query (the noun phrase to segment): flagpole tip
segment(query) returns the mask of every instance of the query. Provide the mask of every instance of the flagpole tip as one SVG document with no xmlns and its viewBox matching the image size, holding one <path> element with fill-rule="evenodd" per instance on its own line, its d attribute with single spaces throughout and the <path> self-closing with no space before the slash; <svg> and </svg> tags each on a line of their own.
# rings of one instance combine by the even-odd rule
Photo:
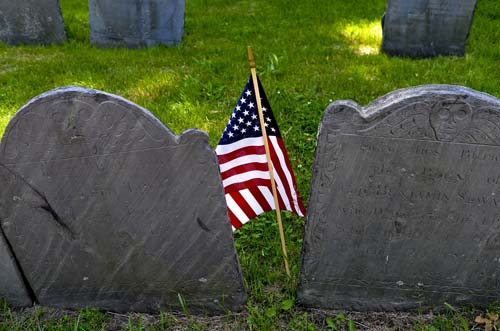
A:
<svg viewBox="0 0 500 331">
<path fill-rule="evenodd" d="M 255 60 L 253 54 L 251 46 L 248 46 L 247 48 L 248 56 L 248 60 L 250 68 L 256 68 Z"/>
</svg>

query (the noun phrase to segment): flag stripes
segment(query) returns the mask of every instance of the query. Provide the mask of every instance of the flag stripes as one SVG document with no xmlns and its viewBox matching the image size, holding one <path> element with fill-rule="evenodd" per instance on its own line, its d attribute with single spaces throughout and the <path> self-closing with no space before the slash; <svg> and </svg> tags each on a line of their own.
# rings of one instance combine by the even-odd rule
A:
<svg viewBox="0 0 500 331">
<path fill-rule="evenodd" d="M 270 136 L 269 139 L 272 142 L 269 144 L 271 151 L 271 155 L 273 166 L 275 172 L 279 173 L 279 177 L 283 178 L 282 182 L 287 200 L 288 202 L 293 203 L 293 207 L 288 208 L 286 209 L 294 212 L 301 217 L 305 215 L 304 208 L 301 204 L 296 192 L 296 182 L 290 171 L 291 167 L 290 161 L 283 152 L 285 148 L 283 141 L 275 136 Z"/>
<path fill-rule="evenodd" d="M 224 173 L 222 177 L 223 180 L 233 176 L 237 175 L 242 172 L 255 170 L 262 171 L 267 171 L 268 173 L 268 164 L 266 163 L 253 163 L 249 164 L 245 164 L 237 166 L 226 171 Z"/>
<path fill-rule="evenodd" d="M 231 212 L 230 217 L 234 228 L 234 224 L 244 224 L 261 213 L 275 209 L 274 199 L 271 192 L 271 185 L 266 156 L 261 136 L 261 146 L 250 146 L 255 143 L 256 138 L 249 138 L 241 140 L 239 146 L 245 146 L 238 149 L 231 145 L 217 146 L 217 151 L 228 207 Z M 290 163 L 284 152 L 283 154 L 284 145 L 280 138 L 273 136 L 268 137 L 270 152 L 278 195 L 279 204 L 282 209 L 294 212 L 300 216 L 304 216 L 304 210 L 296 193 L 295 189 L 296 185 L 295 180 L 289 169 Z M 250 140 L 246 145 L 245 140 Z"/>
</svg>

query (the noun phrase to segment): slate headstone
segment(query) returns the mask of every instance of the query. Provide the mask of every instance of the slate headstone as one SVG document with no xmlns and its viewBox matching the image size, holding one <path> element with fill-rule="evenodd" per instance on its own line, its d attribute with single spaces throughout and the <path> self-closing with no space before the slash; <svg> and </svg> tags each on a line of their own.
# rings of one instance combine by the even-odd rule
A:
<svg viewBox="0 0 500 331">
<path fill-rule="evenodd" d="M 6 215 L 1 224 L 38 303 L 49 306 L 72 308 L 94 307 L 116 311 L 141 311 L 150 312 L 182 308 L 181 300 L 190 311 L 211 313 L 242 309 L 246 295 L 236 254 L 216 157 L 209 145 L 207 134 L 191 129 L 177 137 L 146 110 L 120 97 L 94 90 L 68 86 L 48 92 L 32 100 L 19 111 L 8 125 L 0 146 L 0 162 L 13 173 L 22 178 L 37 192 L 44 202 L 42 207 Z M 15 194 L 9 190 L 4 195 Z"/>
<path fill-rule="evenodd" d="M 11 45 L 28 44 L 38 44 L 42 45 L 63 43 L 66 39 L 65 29 L 59 5 L 58 0 L 0 0 L 0 41 Z"/>
<path fill-rule="evenodd" d="M 383 27 L 383 35 L 382 50 L 386 53 L 393 56 L 426 57 L 431 57 L 439 55 L 450 55 L 463 56 L 477 0 L 388 0 Z"/>
<path fill-rule="evenodd" d="M 326 110 L 319 131 L 303 250 L 298 298 L 305 306 L 362 310 L 402 310 L 431 307 L 444 304 L 485 304 L 499 298 L 500 286 L 500 99 L 464 87 L 445 85 L 429 85 L 394 91 L 363 108 L 351 101 L 334 102 Z"/>
<path fill-rule="evenodd" d="M 90 38 L 92 44 L 102 47 L 124 47 L 135 48 L 156 46 L 160 44 L 168 46 L 177 45 L 181 42 L 184 28 L 184 16 L 185 0 L 115 0 L 111 1 L 99 0 L 89 0 L 89 10 L 91 34 Z"/>
</svg>

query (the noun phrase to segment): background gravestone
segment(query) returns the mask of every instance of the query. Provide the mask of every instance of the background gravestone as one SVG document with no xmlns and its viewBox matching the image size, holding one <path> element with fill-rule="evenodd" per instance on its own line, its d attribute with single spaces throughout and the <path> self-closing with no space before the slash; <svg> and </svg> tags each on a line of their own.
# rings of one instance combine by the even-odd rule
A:
<svg viewBox="0 0 500 331">
<path fill-rule="evenodd" d="M 447 302 L 451 304 L 484 304 L 499 298 L 500 285 L 500 99 L 462 87 L 443 85 L 430 85 L 395 91 L 362 108 L 351 101 L 335 102 L 328 107 L 320 126 L 303 250 L 298 298 L 306 306 L 363 310 L 400 310 L 429 307 Z"/>
<path fill-rule="evenodd" d="M 26 203 L 33 208 L 20 212 L 8 203 L 24 203 L 24 198 L 7 201 L 1 224 L 38 303 L 49 306 L 79 308 L 89 306 L 118 311 L 154 311 L 181 308 L 180 295 L 189 310 L 212 313 L 242 309 L 246 296 L 234 245 L 215 153 L 209 146 L 207 134 L 192 129 L 177 137 L 145 110 L 119 97 L 89 89 L 70 87 L 51 91 L 34 99 L 21 109 L 9 123 L 0 146 L 0 161 L 8 170 L 24 180 L 41 198 L 43 203 Z M 3 195 L 16 195 L 17 189 L 7 188 Z"/>
<path fill-rule="evenodd" d="M 184 25 L 184 16 L 185 0 L 89 0 L 89 10 L 91 33 L 91 43 L 98 46 L 105 47 L 118 47 L 123 46 L 132 48 L 141 47 L 149 47 L 161 44 L 169 46 L 179 44 L 182 38 Z"/>
<path fill-rule="evenodd" d="M 463 56 L 473 16 L 476 0 L 388 0 L 384 22 L 382 47 L 383 51 L 390 55 L 397 56 L 422 57 L 431 57 L 439 55 L 452 55 Z"/>
<path fill-rule="evenodd" d="M 0 0 L 0 41 L 13 45 L 26 44 L 56 44 L 63 43 L 66 39 L 63 20 L 61 14 L 60 8 L 57 0 Z"/>
</svg>

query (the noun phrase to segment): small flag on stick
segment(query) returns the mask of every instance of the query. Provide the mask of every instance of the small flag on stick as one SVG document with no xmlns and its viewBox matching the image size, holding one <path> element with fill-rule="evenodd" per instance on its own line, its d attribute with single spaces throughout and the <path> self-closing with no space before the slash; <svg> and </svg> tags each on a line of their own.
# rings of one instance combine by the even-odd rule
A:
<svg viewBox="0 0 500 331">
<path fill-rule="evenodd" d="M 229 214 L 233 229 L 237 229 L 254 217 L 264 212 L 276 209 L 273 195 L 270 175 L 263 136 L 263 129 L 260 124 L 255 89 L 251 75 L 224 130 L 216 150 L 218 157 Z M 293 212 L 300 216 L 305 216 L 305 210 L 296 187 L 296 182 L 285 147 L 281 138 L 281 134 L 267 98 L 260 82 L 257 77 L 261 101 L 265 129 L 267 137 L 280 209 Z"/>
</svg>

